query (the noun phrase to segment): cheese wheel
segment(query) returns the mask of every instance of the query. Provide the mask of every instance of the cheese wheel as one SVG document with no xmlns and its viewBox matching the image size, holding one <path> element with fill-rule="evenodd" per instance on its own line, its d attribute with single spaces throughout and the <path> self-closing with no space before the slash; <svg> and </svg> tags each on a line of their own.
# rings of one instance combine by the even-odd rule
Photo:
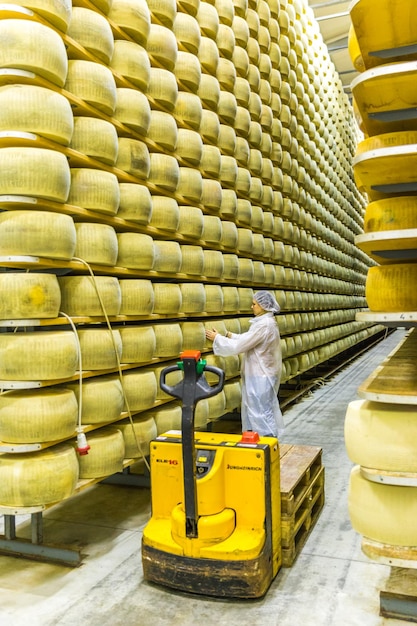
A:
<svg viewBox="0 0 417 626">
<path fill-rule="evenodd" d="M 223 319 L 213 319 L 215 320 L 211 320 L 204 322 L 204 325 L 206 330 L 210 330 L 214 327 L 216 328 L 220 335 L 225 335 L 227 331 L 225 323 Z M 208 349 L 212 350 L 212 342 L 207 339 L 206 340 L 205 348 Z"/>
<path fill-rule="evenodd" d="M 197 20 L 191 15 L 181 12 L 177 12 L 173 25 L 173 31 L 176 37 L 178 44 L 186 50 L 194 54 L 198 53 L 200 44 L 201 36 L 199 24 Z"/>
<path fill-rule="evenodd" d="M 181 289 L 182 303 L 180 308 L 181 312 L 189 314 L 196 313 L 202 313 L 205 311 L 206 301 L 206 292 L 202 283 L 181 283 L 180 288 Z"/>
<path fill-rule="evenodd" d="M 225 372 L 225 358 L 217 355 L 211 354 L 207 354 L 205 358 L 207 365 L 217 367 Z M 205 370 L 204 374 L 207 381 L 210 385 L 216 384 L 219 380 L 219 377 L 214 373 Z"/>
<path fill-rule="evenodd" d="M 194 418 L 194 429 L 206 429 L 209 419 L 209 405 L 207 399 L 203 398 L 197 402 L 195 409 Z"/>
<path fill-rule="evenodd" d="M 228 248 L 236 249 L 238 238 L 237 228 L 235 222 L 223 221 L 222 224 L 222 228 L 221 241 L 222 245 Z"/>
<path fill-rule="evenodd" d="M 163 241 L 155 240 L 154 243 L 155 254 L 154 269 L 156 271 L 173 273 L 177 273 L 180 271 L 182 262 L 180 245 L 174 241 Z"/>
<path fill-rule="evenodd" d="M 152 23 L 151 26 L 147 42 L 147 51 L 153 63 L 159 65 L 168 70 L 173 71 L 176 64 L 178 51 L 177 42 L 175 35 L 170 29 L 162 25 Z"/>
<path fill-rule="evenodd" d="M 127 371 L 123 373 L 123 387 L 128 405 L 131 411 L 137 411 L 149 409 L 155 404 L 157 391 L 157 383 L 154 371 L 143 368 Z"/>
<path fill-rule="evenodd" d="M 56 276 L 51 274 L 33 273 L 23 273 L 9 272 L 0 273 L 0 319 L 45 319 L 58 317 L 61 300 L 61 296 L 58 282 Z"/>
<path fill-rule="evenodd" d="M 149 101 L 146 95 L 136 89 L 130 88 L 117 88 L 116 93 L 116 106 L 114 114 L 114 118 L 141 135 L 146 136 L 149 128 L 151 117 L 151 111 Z"/>
<path fill-rule="evenodd" d="M 182 10 L 186 12 L 195 17 L 197 14 L 198 9 L 199 5 L 199 0 L 178 0 L 178 7 Z"/>
<path fill-rule="evenodd" d="M 124 326 L 119 328 L 122 344 L 122 352 L 121 363 L 145 363 L 151 361 L 154 355 L 156 340 L 154 331 L 152 326 Z"/>
<path fill-rule="evenodd" d="M 70 216 L 46 211 L 23 211 L 5 211 L 0 213 L 0 256 L 16 256 L 25 255 L 59 259 L 70 260 L 74 255 L 76 243 L 76 232 L 73 220 Z"/>
<path fill-rule="evenodd" d="M 249 194 L 251 186 L 251 177 L 250 172 L 246 168 L 238 167 L 238 173 L 236 181 L 236 190 L 238 195 L 246 196 L 246 198 Z"/>
<path fill-rule="evenodd" d="M 405 312 L 417 310 L 417 295 L 414 289 L 410 289 L 410 285 L 414 285 L 417 278 L 417 265 L 410 263 L 403 263 L 394 265 L 374 266 L 369 268 L 366 280 L 366 300 L 371 311 Z"/>
<path fill-rule="evenodd" d="M 211 278 L 221 278 L 223 273 L 224 267 L 223 255 L 220 251 L 214 250 L 204 250 L 204 265 L 203 272 L 204 276 Z"/>
<path fill-rule="evenodd" d="M 148 235 L 130 232 L 117 233 L 118 243 L 118 254 L 117 265 L 131 269 L 150 270 L 154 268 L 155 262 L 155 248 L 153 239 Z"/>
<path fill-rule="evenodd" d="M 220 91 L 220 95 L 217 110 L 220 119 L 224 121 L 228 125 L 234 125 L 237 113 L 237 104 L 236 99 L 233 93 L 226 91 L 223 87 Z M 234 144 L 231 150 L 234 153 L 235 146 Z"/>
<path fill-rule="evenodd" d="M 126 137 L 120 137 L 118 141 L 118 152 L 115 166 L 120 169 L 130 174 L 141 180 L 145 180 L 148 178 L 150 171 L 150 161 L 149 152 L 146 143 L 139 140 Z"/>
<path fill-rule="evenodd" d="M 224 123 L 220 123 L 219 133 L 218 146 L 220 150 L 223 154 L 234 155 L 236 148 L 236 134 L 234 128 Z M 221 117 L 221 112 L 220 101 L 218 111 L 219 117 Z M 233 121 L 229 122 L 233 124 Z"/>
<path fill-rule="evenodd" d="M 239 268 L 238 273 L 239 279 L 245 282 L 253 282 L 254 278 L 254 265 L 252 259 L 240 257 L 239 260 Z"/>
<path fill-rule="evenodd" d="M 91 446 L 87 455 L 78 455 L 79 469 L 79 475 L 81 479 L 88 479 L 104 477 L 119 472 L 123 470 L 123 462 L 125 454 L 125 448 L 123 436 L 119 429 L 108 427 L 104 427 L 88 433 L 87 443 Z"/>
<path fill-rule="evenodd" d="M 413 229 L 417 227 L 416 211 L 417 205 L 417 198 L 413 196 L 399 196 L 369 203 L 366 209 L 364 221 L 364 230 L 366 233 L 392 230 Z"/>
<path fill-rule="evenodd" d="M 223 189 L 222 196 L 222 202 L 220 208 L 220 215 L 225 218 L 234 218 L 236 214 L 237 208 L 237 198 L 236 191 L 231 189 Z"/>
<path fill-rule="evenodd" d="M 150 449 L 150 442 L 157 437 L 157 428 L 153 415 L 148 416 L 141 416 L 133 418 L 133 424 L 127 420 L 122 421 L 117 424 L 117 428 L 121 431 L 124 439 L 125 449 L 125 458 L 136 458 L 149 455 Z"/>
<path fill-rule="evenodd" d="M 198 57 L 191 53 L 180 50 L 178 50 L 174 71 L 178 83 L 191 91 L 191 92 L 196 94 L 198 92 L 201 76 L 201 66 Z"/>
<path fill-rule="evenodd" d="M 70 377 L 74 375 L 78 367 L 78 346 L 75 335 L 72 331 L 41 331 L 34 332 L 0 333 L 0 379 L 23 381 L 51 380 Z"/>
<path fill-rule="evenodd" d="M 209 109 L 215 112 L 217 109 L 218 103 L 220 96 L 220 86 L 219 82 L 216 77 L 211 75 L 202 73 L 200 79 L 199 89 L 197 93 L 200 98 L 202 103 L 206 105 Z M 204 109 L 203 114 L 204 116 Z"/>
<path fill-rule="evenodd" d="M 179 167 L 179 177 L 176 191 L 178 195 L 191 202 L 199 203 L 201 201 L 202 193 L 202 174 L 198 169 L 190 167 Z"/>
<path fill-rule="evenodd" d="M 206 179 L 202 179 L 202 187 L 201 204 L 207 209 L 214 212 L 219 213 L 222 203 L 222 199 L 223 191 L 220 183 L 218 180 Z"/>
<path fill-rule="evenodd" d="M 195 276 L 195 275 L 200 276 L 203 274 L 204 266 L 204 254 L 202 246 L 182 245 L 181 248 L 181 255 L 182 259 L 181 264 L 181 268 L 180 270 L 183 274 Z"/>
<path fill-rule="evenodd" d="M 208 408 L 208 415 L 210 416 L 210 420 L 215 420 L 221 417 L 225 414 L 226 410 L 226 398 L 223 390 L 214 396 L 207 398 Z"/>
<path fill-rule="evenodd" d="M 81 395 L 82 393 L 82 404 L 81 421 L 83 425 L 96 424 L 101 424 L 113 422 L 120 418 L 124 405 L 124 398 L 122 386 L 120 379 L 118 375 L 111 375 L 107 376 L 100 376 L 84 379 L 82 382 Z M 79 382 L 72 383 L 64 385 L 75 394 L 78 404 L 80 397 L 80 386 Z"/>
<path fill-rule="evenodd" d="M 108 15 L 109 20 L 118 26 L 136 42 L 146 47 L 148 37 L 150 30 L 151 17 L 149 8 L 147 2 L 137 2 L 133 0 L 112 0 L 111 6 Z"/>
<path fill-rule="evenodd" d="M 234 377 L 239 375 L 240 371 L 240 360 L 239 355 L 231 355 L 224 358 L 225 366 L 226 377 L 229 378 Z"/>
<path fill-rule="evenodd" d="M 69 0 L 65 0 L 61 2 L 54 0 L 18 0 L 12 4 L 30 9 L 44 18 L 51 24 L 64 33 L 66 33 L 71 19 L 72 9 L 71 3 Z"/>
<path fill-rule="evenodd" d="M 73 131 L 73 115 L 69 101 L 61 94 L 52 90 L 33 85 L 13 84 L 0 87 L 0 105 L 2 113 L 0 120 L 0 131 L 12 131 L 17 129 L 24 132 L 34 133 L 63 145 L 69 145 Z"/>
<path fill-rule="evenodd" d="M 181 329 L 183 337 L 183 350 L 203 350 L 205 346 L 205 328 L 203 322 L 192 322 L 189 321 L 181 323 Z"/>
<path fill-rule="evenodd" d="M 200 2 L 198 8 L 196 17 L 203 35 L 211 38 L 216 40 L 219 26 L 219 17 L 216 9 L 213 5 L 206 2 Z"/>
<path fill-rule="evenodd" d="M 236 98 L 237 105 L 239 106 L 248 107 L 250 101 L 251 89 L 249 84 L 246 78 L 241 77 L 237 75 L 235 82 L 234 90 L 234 94 Z"/>
<path fill-rule="evenodd" d="M 239 307 L 239 295 L 238 291 L 236 287 L 228 286 L 222 286 L 223 298 L 223 310 L 226 312 L 234 312 L 238 311 Z"/>
<path fill-rule="evenodd" d="M 399 405 L 361 400 L 355 400 L 348 405 L 345 422 L 345 441 L 348 454 L 353 463 L 369 468 L 398 472 L 417 472 L 416 449 L 416 439 L 413 434 L 417 427 L 415 416 L 415 408 L 410 405 Z"/>
<path fill-rule="evenodd" d="M 236 185 L 237 178 L 238 172 L 238 168 L 236 160 L 233 156 L 225 155 L 221 155 L 221 163 L 220 180 L 222 184 L 227 187 L 235 189 Z"/>
<path fill-rule="evenodd" d="M 99 60 L 108 65 L 112 57 L 114 48 L 114 43 L 113 34 L 109 23 L 105 17 L 96 11 L 86 8 L 78 6 L 73 6 L 71 13 L 71 18 L 67 34 L 87 51 L 94 55 Z"/>
<path fill-rule="evenodd" d="M 152 282 L 150 280 L 134 279 L 120 279 L 121 300 L 120 315 L 134 315 L 145 316 L 153 314 L 154 302 L 154 294 Z"/>
<path fill-rule="evenodd" d="M 112 73 L 109 68 L 102 64 L 84 60 L 70 60 L 68 63 L 68 71 L 65 84 L 65 89 L 107 115 L 113 115 L 116 105 L 116 84 Z"/>
<path fill-rule="evenodd" d="M 165 314 L 174 315 L 179 313 L 182 305 L 182 295 L 180 287 L 178 284 L 168 283 L 159 283 L 155 282 L 153 286 L 154 290 L 154 313 L 159 314 Z"/>
<path fill-rule="evenodd" d="M 173 406 L 163 407 L 158 408 L 158 411 L 154 413 L 154 417 L 157 429 L 158 436 L 159 435 L 171 430 L 181 430 L 182 418 L 182 408 L 178 404 Z M 172 383 L 168 383 L 168 376 L 167 378 L 167 384 L 173 387 Z"/>
<path fill-rule="evenodd" d="M 70 187 L 70 170 L 66 156 L 59 152 L 45 149 L 25 147 L 19 148 L 0 148 L 0 195 L 20 195 L 38 197 L 63 203 L 67 201 Z"/>
<path fill-rule="evenodd" d="M 179 183 L 180 171 L 177 159 L 174 157 L 166 154 L 158 153 L 150 153 L 150 170 L 148 180 L 151 184 L 171 192 L 175 192 Z"/>
<path fill-rule="evenodd" d="M 219 243 L 221 239 L 222 235 L 222 222 L 219 217 L 215 216 L 208 215 L 204 215 L 203 222 L 203 228 L 202 239 L 207 242 L 214 243 Z"/>
<path fill-rule="evenodd" d="M 119 283 L 117 278 L 109 276 L 95 276 L 94 278 L 90 276 L 63 276 L 58 278 L 61 291 L 61 310 L 69 316 L 103 316 L 103 311 L 98 294 L 99 294 L 105 310 L 110 316 L 119 314 L 121 303 L 121 295 Z"/>
<path fill-rule="evenodd" d="M 8 391 L 0 394 L 0 440 L 9 443 L 38 443 L 64 439 L 73 435 L 76 427 L 78 414 L 78 406 L 75 394 L 69 389 L 52 388 L 52 389 Z"/>
<path fill-rule="evenodd" d="M 87 156 L 98 160 L 109 165 L 114 165 L 116 161 L 118 152 L 118 139 L 116 130 L 112 123 L 97 118 L 87 117 L 76 117 L 74 120 L 74 129 L 70 145 L 71 148 Z"/>
<path fill-rule="evenodd" d="M 131 221 L 138 224 L 147 225 L 150 221 L 152 213 L 152 198 L 149 190 L 145 185 L 130 183 L 119 183 L 119 190 L 120 196 L 119 207 L 117 212 L 117 216 L 123 219 Z"/>
<path fill-rule="evenodd" d="M 155 356 L 159 358 L 174 358 L 178 357 L 182 349 L 183 339 L 180 325 L 177 323 L 164 323 L 160 324 L 155 324 L 154 328 L 156 340 Z"/>
<path fill-rule="evenodd" d="M 200 127 L 202 116 L 202 103 L 198 95 L 183 91 L 179 91 L 173 114 L 178 124 L 181 125 L 187 126 L 192 129 L 198 131 Z"/>
<path fill-rule="evenodd" d="M 367 538 L 377 542 L 394 546 L 415 546 L 417 542 L 417 532 L 415 522 L 417 503 L 417 491 L 415 487 L 397 486 L 375 483 L 362 477 L 359 466 L 355 466 L 351 471 L 349 487 L 348 504 L 350 519 L 354 530 Z"/>
<path fill-rule="evenodd" d="M 114 52 L 110 64 L 110 68 L 119 74 L 140 90 L 145 93 L 147 89 L 150 78 L 150 61 L 146 49 L 136 42 L 123 40 L 115 40 L 114 45 Z"/>
<path fill-rule="evenodd" d="M 218 178 L 220 173 L 221 161 L 221 153 L 219 147 L 214 145 L 202 144 L 202 153 L 200 163 L 200 169 L 203 175 L 210 177 Z"/>
<path fill-rule="evenodd" d="M 211 285 L 208 284 L 204 285 L 206 296 L 206 313 L 218 313 L 223 311 L 223 293 L 221 285 Z"/>
<path fill-rule="evenodd" d="M 178 85 L 174 74 L 170 71 L 164 68 L 155 67 L 151 67 L 149 83 L 147 93 L 148 98 L 163 107 L 170 112 L 174 111 L 178 97 Z"/>
<path fill-rule="evenodd" d="M 167 196 L 158 196 L 154 195 L 152 198 L 152 214 L 150 222 L 150 225 L 161 230 L 169 231 L 173 232 L 177 231 L 179 225 L 180 213 L 178 204 L 176 200 Z"/>
<path fill-rule="evenodd" d="M 200 128 L 200 132 L 203 140 L 217 144 L 219 138 L 220 132 L 220 123 L 217 114 L 213 111 L 208 110 L 204 109 Z"/>
<path fill-rule="evenodd" d="M 225 407 L 226 412 L 231 412 L 236 409 L 240 408 L 241 404 L 241 387 L 240 382 L 236 381 L 234 382 L 226 382 L 224 386 L 224 390 L 226 406 Z"/>
<path fill-rule="evenodd" d="M 158 22 L 169 28 L 172 28 L 176 14 L 177 8 L 175 0 L 149 0 L 147 3 L 152 17 L 156 19 L 152 20 Z"/>
<path fill-rule="evenodd" d="M 219 58 L 219 50 L 217 46 L 215 41 L 211 38 L 205 36 L 201 36 L 200 43 L 198 50 L 198 56 L 201 66 L 202 70 L 214 76 L 216 75 Z"/>
<path fill-rule="evenodd" d="M 150 122 L 147 137 L 151 142 L 153 142 L 163 151 L 173 152 L 177 146 L 178 138 L 178 128 L 174 117 L 169 113 L 152 109 Z"/>
<path fill-rule="evenodd" d="M 55 30 L 37 22 L 17 19 L 3 19 L 0 23 L 0 39 L 2 43 L 0 54 L 0 68 L 14 68 L 33 72 L 48 80 L 59 87 L 63 87 L 67 76 L 68 64 L 66 50 L 62 38 Z"/>
<path fill-rule="evenodd" d="M 111 172 L 97 169 L 87 168 L 71 168 L 71 184 L 68 199 L 68 203 L 90 210 L 110 215 L 115 215 L 118 209 L 120 198 L 119 184 L 116 175 Z"/>
<path fill-rule="evenodd" d="M 156 379 L 158 388 L 157 389 L 157 400 L 172 400 L 173 397 L 165 392 L 160 388 L 160 384 L 161 374 L 162 370 L 165 369 L 166 365 L 162 365 L 154 368 L 154 372 Z M 174 386 L 180 382 L 183 378 L 183 373 L 180 369 L 172 371 L 165 376 L 165 381 L 168 386 Z M 158 409 L 158 413 L 159 413 L 161 409 Z M 157 414 L 155 412 L 155 420 Z"/>
<path fill-rule="evenodd" d="M 181 205 L 179 208 L 179 213 L 178 232 L 186 237 L 194 239 L 200 239 L 203 231 L 203 211 L 199 208 L 186 205 Z M 184 247 L 183 245 L 182 250 L 183 263 L 184 261 L 184 256 L 183 251 Z"/>
<path fill-rule="evenodd" d="M 216 40 L 219 51 L 222 56 L 228 59 L 232 59 L 234 48 L 235 50 L 236 42 L 234 32 L 230 25 L 220 23 L 219 26 L 217 35 Z"/>
<path fill-rule="evenodd" d="M 224 264 L 223 278 L 230 280 L 234 280 L 238 277 L 239 267 L 239 260 L 236 254 L 223 254 Z"/>
<path fill-rule="evenodd" d="M 176 152 L 179 158 L 184 162 L 193 166 L 199 166 L 202 157 L 203 149 L 203 144 L 201 136 L 198 132 L 193 130 L 180 128 L 178 131 L 178 139 L 176 148 Z"/>
<path fill-rule="evenodd" d="M 253 298 L 253 289 L 246 287 L 238 287 L 239 295 L 239 310 L 242 312 L 250 312 L 252 304 Z"/>
<path fill-rule="evenodd" d="M 120 333 L 117 329 L 111 331 L 106 328 L 90 328 L 86 329 L 77 329 L 80 344 L 83 370 L 99 370 L 116 368 L 121 357 L 122 351 L 122 345 Z"/>
<path fill-rule="evenodd" d="M 18 454 L 0 454 L 0 502 L 2 506 L 19 507 L 26 507 L 37 506 L 55 503 L 71 496 L 74 492 L 79 476 L 79 467 L 76 453 L 73 447 L 67 444 L 60 444 L 41 451 Z"/>
</svg>

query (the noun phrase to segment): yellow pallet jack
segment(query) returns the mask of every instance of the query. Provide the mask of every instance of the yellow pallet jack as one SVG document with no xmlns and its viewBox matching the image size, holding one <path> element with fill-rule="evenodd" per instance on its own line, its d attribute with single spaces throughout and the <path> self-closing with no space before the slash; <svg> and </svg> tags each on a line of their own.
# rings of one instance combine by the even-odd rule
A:
<svg viewBox="0 0 417 626">
<path fill-rule="evenodd" d="M 145 580 L 186 592 L 229 598 L 258 598 L 265 594 L 281 565 L 280 462 L 278 440 L 272 437 L 261 437 L 252 431 L 237 435 L 194 431 L 194 417 L 195 405 L 199 400 L 213 396 L 222 390 L 224 382 L 224 371 L 206 364 L 198 351 L 182 352 L 179 362 L 162 370 L 160 384 L 164 391 L 182 401 L 182 431 L 167 431 L 151 442 L 151 487 L 152 515 L 143 532 L 142 547 L 142 561 Z M 185 373 L 182 379 L 174 388 L 166 384 L 166 374 L 179 368 Z M 212 372 L 219 377 L 218 383 L 211 388 L 204 375 L 204 371 Z"/>
</svg>

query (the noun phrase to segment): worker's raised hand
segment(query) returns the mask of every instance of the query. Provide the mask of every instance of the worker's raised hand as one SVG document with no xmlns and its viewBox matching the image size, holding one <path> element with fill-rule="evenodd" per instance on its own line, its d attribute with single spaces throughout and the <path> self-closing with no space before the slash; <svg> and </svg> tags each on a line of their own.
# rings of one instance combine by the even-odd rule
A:
<svg viewBox="0 0 417 626">
<path fill-rule="evenodd" d="M 218 331 L 214 328 L 210 329 L 206 329 L 205 334 L 207 339 L 211 340 L 209 341 L 214 341 L 215 338 L 218 333 Z"/>
</svg>

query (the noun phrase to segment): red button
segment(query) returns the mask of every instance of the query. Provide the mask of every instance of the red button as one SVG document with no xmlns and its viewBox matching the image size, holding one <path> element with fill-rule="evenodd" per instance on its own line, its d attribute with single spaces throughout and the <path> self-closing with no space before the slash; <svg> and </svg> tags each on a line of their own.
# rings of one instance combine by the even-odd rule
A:
<svg viewBox="0 0 417 626">
<path fill-rule="evenodd" d="M 245 431 L 242 433 L 242 437 L 240 441 L 242 443 L 257 443 L 260 441 L 260 437 L 258 433 L 255 431 Z"/>
</svg>

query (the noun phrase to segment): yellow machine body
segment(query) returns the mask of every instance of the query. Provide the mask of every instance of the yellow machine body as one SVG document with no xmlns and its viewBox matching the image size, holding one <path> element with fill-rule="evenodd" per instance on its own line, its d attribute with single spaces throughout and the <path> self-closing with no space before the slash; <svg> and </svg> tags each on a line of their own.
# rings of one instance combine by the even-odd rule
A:
<svg viewBox="0 0 417 626">
<path fill-rule="evenodd" d="M 240 435 L 212 433 L 195 433 L 195 457 L 196 505 L 198 513 L 197 536 L 190 538 L 186 531 L 186 521 L 181 431 L 171 431 L 158 437 L 151 445 L 152 516 L 143 533 L 142 558 L 145 579 L 185 591 L 221 597 L 253 598 L 264 595 L 281 565 L 280 469 L 278 439 L 262 437 L 255 443 L 245 443 Z"/>
</svg>

